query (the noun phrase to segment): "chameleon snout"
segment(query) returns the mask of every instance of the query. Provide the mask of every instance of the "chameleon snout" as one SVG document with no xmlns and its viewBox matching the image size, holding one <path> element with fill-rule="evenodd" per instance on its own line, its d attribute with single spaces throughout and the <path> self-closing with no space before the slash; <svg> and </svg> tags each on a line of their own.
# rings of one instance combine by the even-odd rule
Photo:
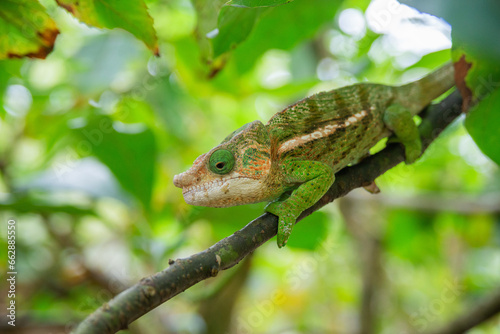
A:
<svg viewBox="0 0 500 334">
<path fill-rule="evenodd" d="M 183 188 L 188 186 L 194 183 L 195 179 L 196 178 L 192 175 L 186 172 L 179 174 L 174 176 L 173 182 L 175 186 L 179 188 Z"/>
</svg>

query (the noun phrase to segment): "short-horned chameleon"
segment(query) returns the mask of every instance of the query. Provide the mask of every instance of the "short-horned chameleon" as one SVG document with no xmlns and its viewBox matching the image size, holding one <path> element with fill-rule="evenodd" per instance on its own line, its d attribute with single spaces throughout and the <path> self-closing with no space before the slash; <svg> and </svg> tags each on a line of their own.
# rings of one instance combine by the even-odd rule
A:
<svg viewBox="0 0 500 334">
<path fill-rule="evenodd" d="M 248 123 L 226 137 L 222 142 L 207 153 L 199 156 L 189 170 L 174 177 L 174 185 L 183 189 L 183 196 L 188 204 L 213 207 L 225 207 L 267 201 L 271 201 L 265 210 L 279 217 L 278 234 L 278 247 L 284 246 L 300 213 L 318 201 L 334 182 L 336 172 L 348 165 L 362 159 L 379 140 L 392 134 L 404 145 L 407 163 L 413 163 L 421 154 L 421 141 L 417 127 L 412 118 L 433 100 L 454 86 L 454 73 L 452 64 L 447 64 L 420 80 L 396 87 L 369 83 L 361 83 L 310 96 L 274 115 L 265 125 L 259 121 Z"/>
</svg>

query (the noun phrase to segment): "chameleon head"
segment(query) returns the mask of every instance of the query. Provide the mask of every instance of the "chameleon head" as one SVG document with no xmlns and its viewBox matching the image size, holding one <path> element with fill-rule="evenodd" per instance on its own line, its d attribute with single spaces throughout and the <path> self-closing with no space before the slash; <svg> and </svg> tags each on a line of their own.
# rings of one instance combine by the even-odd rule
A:
<svg viewBox="0 0 500 334">
<path fill-rule="evenodd" d="M 267 199 L 265 182 L 271 166 L 269 145 L 269 141 L 265 127 L 261 122 L 255 121 L 244 126 L 231 134 L 219 145 L 207 153 L 200 156 L 195 160 L 192 167 L 184 173 L 174 176 L 174 186 L 182 188 L 184 199 L 188 204 L 213 207 L 224 207 L 259 202 Z"/>
</svg>

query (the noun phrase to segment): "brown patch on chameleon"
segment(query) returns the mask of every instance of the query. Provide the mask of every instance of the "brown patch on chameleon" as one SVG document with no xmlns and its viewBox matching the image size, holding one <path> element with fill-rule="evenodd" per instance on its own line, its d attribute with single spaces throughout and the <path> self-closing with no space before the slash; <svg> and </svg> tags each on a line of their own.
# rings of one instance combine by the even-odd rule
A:
<svg viewBox="0 0 500 334">
<path fill-rule="evenodd" d="M 265 210 L 278 216 L 278 247 L 284 246 L 300 213 L 318 201 L 332 185 L 337 171 L 365 157 L 371 148 L 382 138 L 393 135 L 404 145 L 407 163 L 413 163 L 421 154 L 421 143 L 418 130 L 412 118 L 432 101 L 454 85 L 452 64 L 448 64 L 418 81 L 397 87 L 366 83 L 349 86 L 311 96 L 277 113 L 265 125 L 258 121 L 250 123 L 233 132 L 216 147 L 197 158 L 189 170 L 174 177 L 174 185 L 183 189 L 183 195 L 187 203 L 200 206 L 223 207 L 267 201 L 272 201 Z M 291 192 L 290 196 L 279 196 Z"/>
</svg>

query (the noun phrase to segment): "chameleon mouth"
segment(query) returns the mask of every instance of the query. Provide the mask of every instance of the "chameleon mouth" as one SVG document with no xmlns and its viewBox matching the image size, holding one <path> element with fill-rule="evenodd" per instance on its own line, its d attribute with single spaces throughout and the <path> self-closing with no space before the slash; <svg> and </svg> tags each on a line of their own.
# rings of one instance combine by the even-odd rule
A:
<svg viewBox="0 0 500 334">
<path fill-rule="evenodd" d="M 214 181 L 206 182 L 204 183 L 183 188 L 182 192 L 184 196 L 189 195 L 193 193 L 201 192 L 202 191 L 207 192 L 211 189 L 221 187 L 228 181 L 218 180 L 212 180 Z"/>
<path fill-rule="evenodd" d="M 187 204 L 209 207 L 226 207 L 244 204 L 260 202 L 269 198 L 274 197 L 265 192 L 266 188 L 262 180 L 254 179 L 239 175 L 234 176 L 221 179 L 211 180 L 193 185 L 189 185 L 183 189 L 183 196 Z"/>
<path fill-rule="evenodd" d="M 228 198 L 230 185 L 229 181 L 233 179 L 229 179 L 223 180 L 218 179 L 214 180 L 200 184 L 188 186 L 187 188 L 183 188 L 182 193 L 186 203 L 193 205 L 213 207 L 224 207 L 229 205 L 225 204 L 230 202 Z"/>
</svg>

